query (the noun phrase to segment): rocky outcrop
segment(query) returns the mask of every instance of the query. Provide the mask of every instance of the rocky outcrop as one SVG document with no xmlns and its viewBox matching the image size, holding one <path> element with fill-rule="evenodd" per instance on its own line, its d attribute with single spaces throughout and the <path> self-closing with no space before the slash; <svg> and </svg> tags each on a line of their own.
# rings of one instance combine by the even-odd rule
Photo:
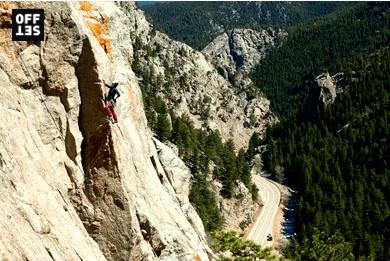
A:
<svg viewBox="0 0 390 261">
<path fill-rule="evenodd" d="M 333 104 L 336 98 L 337 94 L 338 93 L 343 92 L 346 87 L 345 86 L 345 80 L 344 73 L 338 73 L 332 76 L 331 77 L 329 73 L 324 73 L 322 74 L 317 76 L 315 80 L 315 81 L 320 89 L 319 99 L 326 105 Z"/>
<path fill-rule="evenodd" d="M 144 88 L 152 88 L 153 93 L 161 97 L 177 115 L 188 115 L 197 128 L 218 130 L 224 140 L 233 139 L 236 149 L 246 147 L 253 132 L 262 132 L 267 124 L 272 123 L 275 119 L 269 108 L 270 104 L 267 99 L 249 89 L 246 85 L 240 86 L 234 85 L 227 79 L 220 75 L 212 62 L 211 56 L 197 51 L 182 43 L 170 39 L 166 35 L 155 30 L 152 25 L 148 23 L 142 12 L 131 5 L 126 5 L 127 12 L 131 18 L 129 24 L 133 41 L 133 47 L 131 51 L 134 57 L 133 66 L 143 73 L 139 73 L 141 80 L 153 83 Z M 260 41 L 271 41 L 271 37 L 264 32 Z M 245 61 L 244 68 L 248 67 L 252 64 Z M 242 77 L 242 81 L 248 81 L 247 77 Z M 232 45 L 239 45 L 233 41 Z M 237 56 L 239 51 L 236 47 Z M 247 48 L 253 50 L 252 46 Z"/>
<path fill-rule="evenodd" d="M 203 224 L 200 218 L 197 214 L 195 210 L 192 206 L 189 201 L 189 194 L 190 182 L 191 174 L 189 168 L 185 164 L 178 156 L 174 150 L 156 139 L 154 141 L 157 151 L 159 160 L 161 164 L 164 172 L 160 175 L 166 179 L 175 192 L 171 195 L 176 196 L 182 209 L 186 214 L 187 218 L 193 226 L 194 229 L 200 234 L 204 236 L 204 229 Z"/>
<path fill-rule="evenodd" d="M 45 41 L 39 43 L 11 42 L 11 34 L 8 22 L 11 5 L 0 5 L 0 36 L 0 79 L 2 90 L 0 101 L 0 114 L 2 118 L 0 129 L 0 189 L 2 197 L 0 219 L 0 260 L 209 260 L 213 255 L 207 246 L 203 225 L 188 200 L 189 173 L 175 154 L 156 140 L 152 140 L 152 133 L 147 127 L 138 80 L 130 67 L 133 52 L 131 46 L 133 40 L 129 30 L 133 24 L 133 17 L 113 3 L 17 3 L 20 8 L 45 8 Z M 122 94 L 118 103 L 119 123 L 114 125 L 108 122 L 104 113 L 102 98 L 105 92 L 103 81 L 119 81 Z"/>
<path fill-rule="evenodd" d="M 228 199 L 224 198 L 219 194 L 222 188 L 222 184 L 218 181 L 214 180 L 211 187 L 215 194 L 218 205 L 219 210 L 225 222 L 224 227 L 229 230 L 233 230 L 241 233 L 246 229 L 248 225 L 254 221 L 256 211 L 259 207 L 260 199 L 258 202 L 253 200 L 250 192 L 241 181 L 236 181 L 238 185 L 235 190 L 233 198 Z"/>
<path fill-rule="evenodd" d="M 265 56 L 270 48 L 274 46 L 275 40 L 286 36 L 286 32 L 281 30 L 275 30 L 271 28 L 267 30 L 260 30 L 258 31 L 250 29 L 235 29 L 224 33 L 215 38 L 212 42 L 205 47 L 202 52 L 210 56 L 213 64 L 217 69 L 220 74 L 233 83 L 237 81 L 235 78 L 243 78 L 238 72 L 248 74 Z M 244 85 L 249 86 L 249 82 Z"/>
</svg>

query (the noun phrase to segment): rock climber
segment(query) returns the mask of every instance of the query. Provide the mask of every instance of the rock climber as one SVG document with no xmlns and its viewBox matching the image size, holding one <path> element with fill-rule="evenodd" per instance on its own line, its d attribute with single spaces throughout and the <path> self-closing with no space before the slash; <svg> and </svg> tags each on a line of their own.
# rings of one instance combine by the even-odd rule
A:
<svg viewBox="0 0 390 261">
<path fill-rule="evenodd" d="M 117 90 L 118 83 L 114 83 L 111 85 L 106 84 L 104 81 L 103 81 L 106 87 L 110 88 L 109 89 L 108 95 L 106 95 L 104 101 L 105 101 L 105 105 L 104 109 L 106 114 L 113 123 L 117 123 L 118 120 L 116 110 L 115 112 L 116 99 L 120 97 L 120 93 L 118 89 Z"/>
</svg>

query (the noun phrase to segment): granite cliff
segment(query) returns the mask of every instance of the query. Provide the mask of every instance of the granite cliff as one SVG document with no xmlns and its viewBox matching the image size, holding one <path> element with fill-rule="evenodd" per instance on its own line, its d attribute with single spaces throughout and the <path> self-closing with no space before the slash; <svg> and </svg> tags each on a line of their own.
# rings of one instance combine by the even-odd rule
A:
<svg viewBox="0 0 390 261">
<path fill-rule="evenodd" d="M 138 80 L 131 69 L 132 51 L 132 37 L 129 28 L 132 19 L 126 10 L 112 3 L 0 3 L 0 78 L 2 94 L 0 98 L 0 113 L 2 120 L 0 131 L 0 189 L 2 197 L 0 219 L 0 260 L 208 260 L 214 256 L 208 247 L 202 222 L 188 200 L 190 174 L 183 162 L 167 147 L 154 138 L 147 126 Z M 11 42 L 10 16 L 12 8 L 45 8 L 45 42 Z M 104 113 L 102 100 L 105 90 L 103 79 L 107 82 L 118 81 L 122 95 L 118 103 L 119 123 L 114 125 L 108 122 Z"/>
<path fill-rule="evenodd" d="M 254 68 L 266 55 L 269 50 L 275 45 L 275 41 L 285 38 L 287 34 L 284 30 L 270 28 L 266 30 L 238 29 L 230 30 L 218 36 L 201 51 L 211 57 L 212 63 L 217 69 L 220 74 L 238 87 L 241 86 L 246 87 L 250 85 L 250 81 L 248 75 Z"/>
</svg>

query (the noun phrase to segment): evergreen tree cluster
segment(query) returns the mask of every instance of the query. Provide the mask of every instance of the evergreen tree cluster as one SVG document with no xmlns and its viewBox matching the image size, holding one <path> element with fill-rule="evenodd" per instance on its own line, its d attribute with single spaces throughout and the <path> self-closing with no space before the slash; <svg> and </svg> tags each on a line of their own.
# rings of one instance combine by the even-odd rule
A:
<svg viewBox="0 0 390 261">
<path fill-rule="evenodd" d="M 336 10 L 353 4 L 346 2 L 259 2 L 166 2 L 159 4 L 143 6 L 140 7 L 156 27 L 159 30 L 166 33 L 178 41 L 184 42 L 193 47 L 201 50 L 218 35 L 224 30 L 230 30 L 237 27 L 252 28 L 275 26 L 278 27 L 283 27 L 291 25 L 317 17 L 328 14 Z"/>
<path fill-rule="evenodd" d="M 193 176 L 193 180 L 189 198 L 200 216 L 207 231 L 212 231 L 222 228 L 223 220 L 220 215 L 214 195 L 210 188 L 210 182 L 206 179 L 207 174 L 212 173 L 212 178 L 221 182 L 222 186 L 221 195 L 226 198 L 241 196 L 234 193 L 237 186 L 236 180 L 242 181 L 252 194 L 253 200 L 257 200 L 257 188 L 252 184 L 249 166 L 245 158 L 245 153 L 243 149 L 236 155 L 232 140 L 224 143 L 217 131 L 206 131 L 195 128 L 193 124 L 188 117 L 178 117 L 171 111 L 167 114 L 167 109 L 165 104 L 161 98 L 150 95 L 145 95 L 146 113 L 150 126 L 161 140 L 168 140 L 177 145 L 180 157 L 190 169 Z M 164 124 L 154 119 L 162 117 L 166 119 L 166 114 L 171 116 L 172 128 L 169 123 Z M 210 163 L 213 165 L 210 170 Z M 156 124 L 152 125 L 154 121 Z"/>
<path fill-rule="evenodd" d="M 289 258 L 299 261 L 304 260 L 316 261 L 321 260 L 341 260 L 345 261 L 349 260 L 354 261 L 355 257 L 352 253 L 352 244 L 345 241 L 342 235 L 338 231 L 332 235 L 328 236 L 323 232 L 319 232 L 318 230 L 314 230 L 310 237 L 305 239 L 302 245 L 300 246 L 297 245 L 289 249 L 285 255 Z"/>
<path fill-rule="evenodd" d="M 232 140 L 225 143 L 224 144 L 218 132 L 201 130 L 194 127 L 192 122 L 186 117 L 177 117 L 172 111 L 168 112 L 165 104 L 161 98 L 144 94 L 146 113 L 150 126 L 161 140 L 169 140 L 178 146 L 179 151 L 179 155 L 190 169 L 194 179 L 189 198 L 191 203 L 193 203 L 203 222 L 207 231 L 211 231 L 221 228 L 223 221 L 219 213 L 213 192 L 210 189 L 210 184 L 206 177 L 207 173 L 211 173 L 210 163 L 213 162 L 212 178 L 220 181 L 223 186 L 221 191 L 221 195 L 226 198 L 237 197 L 235 193 L 236 184 L 236 180 L 240 180 L 248 187 L 252 194 L 253 199 L 256 200 L 257 196 L 257 191 L 256 187 L 252 185 L 248 164 L 245 159 L 245 153 L 242 149 L 236 156 Z M 172 128 L 167 119 L 169 114 L 172 122 Z"/>
<path fill-rule="evenodd" d="M 305 83 L 321 73 L 326 72 L 333 74 L 344 70 L 343 66 L 353 57 L 366 55 L 387 46 L 390 40 L 390 30 L 389 26 L 390 20 L 389 4 L 385 2 L 372 2 L 368 3 L 360 3 L 350 8 L 339 11 L 322 18 L 289 28 L 287 40 L 267 54 L 253 74 L 253 78 L 257 86 L 271 101 L 271 109 L 284 119 L 295 121 L 297 116 L 302 116 L 310 91 L 309 85 Z"/>
<path fill-rule="evenodd" d="M 257 87 L 264 92 L 271 101 L 271 108 L 278 113 L 282 123 L 268 129 L 264 141 L 255 135 L 251 140 L 248 152 L 248 158 L 254 154 L 253 150 L 261 145 L 266 146 L 266 151 L 263 155 L 265 168 L 275 179 L 286 178 L 286 183 L 296 188 L 299 192 L 296 213 L 297 238 L 286 254 L 294 260 L 320 260 L 339 253 L 345 258 L 331 260 L 368 259 L 389 260 L 390 255 L 388 234 L 383 228 L 387 226 L 390 213 L 390 208 L 389 135 L 389 95 L 390 75 L 389 24 L 390 4 L 382 2 L 360 3 L 347 10 L 337 12 L 311 23 L 304 24 L 290 29 L 287 41 L 271 52 L 257 69 L 254 75 Z M 318 87 L 314 82 L 315 77 L 324 72 L 336 73 L 343 71 L 346 85 L 342 93 L 338 93 L 334 104 L 324 105 L 319 99 Z M 335 245 L 330 248 L 326 248 L 332 241 Z M 318 247 L 313 240 L 321 242 Z"/>
<path fill-rule="evenodd" d="M 199 173 L 207 173 L 211 171 L 213 178 L 219 180 L 223 186 L 221 191 L 221 195 L 226 198 L 230 198 L 235 196 L 236 180 L 242 181 L 247 188 L 252 191 L 250 172 L 250 168 L 245 158 L 245 152 L 241 149 L 236 156 L 235 149 L 232 140 L 223 143 L 218 131 L 206 131 L 195 128 L 190 120 L 186 117 L 177 117 L 171 114 L 173 128 L 171 141 L 177 145 L 179 149 L 179 153 L 181 157 L 194 174 Z M 256 199 L 256 191 L 254 190 L 252 194 L 254 199 Z M 213 166 L 210 168 L 211 161 Z"/>
<path fill-rule="evenodd" d="M 383 232 L 384 221 L 390 214 L 390 173 L 388 165 L 390 153 L 388 143 L 388 138 L 390 133 L 389 114 L 390 53 L 387 49 L 382 51 L 368 62 L 361 61 L 353 65 L 349 75 L 349 90 L 338 95 L 335 104 L 326 107 L 321 104 L 317 105 L 315 117 L 309 121 L 303 122 L 290 128 L 277 127 L 270 130 L 264 142 L 270 145 L 270 149 L 266 156 L 265 165 L 268 170 L 273 171 L 278 166 L 283 166 L 286 171 L 288 183 L 294 185 L 299 191 L 297 211 L 296 228 L 299 233 L 298 241 L 302 242 L 312 234 L 314 228 L 318 228 L 328 235 L 332 235 L 337 229 L 341 232 L 346 241 L 353 243 L 353 248 L 355 256 L 378 257 L 389 256 L 389 250 L 384 247 L 385 238 Z"/>
<path fill-rule="evenodd" d="M 244 240 L 241 235 L 231 231 L 227 232 L 223 231 L 212 232 L 213 237 L 212 246 L 214 250 L 218 253 L 223 253 L 229 252 L 232 254 L 229 256 L 222 254 L 219 257 L 221 261 L 250 261 L 263 259 L 268 260 L 283 260 L 285 259 L 277 258 L 271 254 L 271 250 L 268 248 L 263 249 L 263 248 L 251 241 Z"/>
</svg>

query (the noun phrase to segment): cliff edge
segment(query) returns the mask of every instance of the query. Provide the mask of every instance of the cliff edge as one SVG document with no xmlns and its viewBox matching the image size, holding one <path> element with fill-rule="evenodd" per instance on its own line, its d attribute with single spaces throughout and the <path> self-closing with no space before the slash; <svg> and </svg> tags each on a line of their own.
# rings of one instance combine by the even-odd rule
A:
<svg viewBox="0 0 390 261">
<path fill-rule="evenodd" d="M 207 260 L 214 257 L 207 245 L 202 222 L 188 201 L 189 171 L 177 156 L 167 147 L 152 138 L 152 133 L 147 127 L 141 92 L 131 66 L 132 52 L 130 31 L 127 27 L 130 18 L 121 8 L 113 3 L 54 2 L 50 3 L 9 3 L 0 3 L 0 78 L 2 94 L 0 98 L 0 113 L 2 120 L 0 128 L 0 189 L 2 197 L 0 219 L 0 259 L 7 260 Z M 45 42 L 11 42 L 10 16 L 12 8 L 45 8 Z M 122 95 L 118 101 L 119 123 L 114 125 L 108 122 L 104 113 L 103 97 L 106 92 L 103 81 L 109 82 L 118 81 Z M 165 161 L 170 157 L 178 162 L 175 169 Z"/>
</svg>

